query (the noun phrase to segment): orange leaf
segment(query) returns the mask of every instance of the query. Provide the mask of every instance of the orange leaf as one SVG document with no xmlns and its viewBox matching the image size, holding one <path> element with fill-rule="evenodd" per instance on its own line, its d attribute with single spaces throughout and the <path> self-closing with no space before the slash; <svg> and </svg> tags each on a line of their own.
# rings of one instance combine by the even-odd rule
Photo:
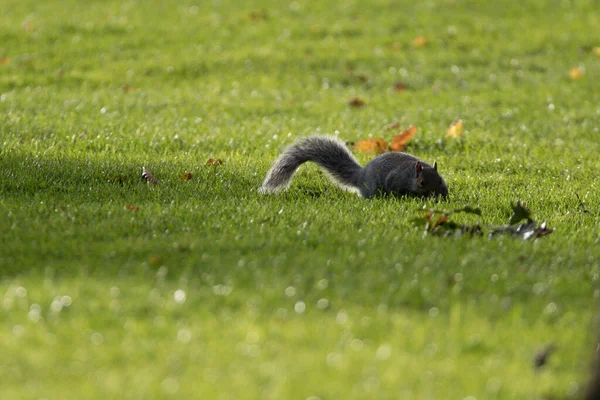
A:
<svg viewBox="0 0 600 400">
<path fill-rule="evenodd" d="M 389 146 L 390 150 L 393 151 L 400 152 L 405 150 L 408 143 L 413 138 L 417 131 L 416 127 L 411 125 L 408 129 L 394 136 Z"/>
<path fill-rule="evenodd" d="M 188 181 L 192 179 L 193 177 L 191 173 L 187 171 L 185 171 L 183 175 L 180 178 L 181 180 Z"/>
<path fill-rule="evenodd" d="M 358 108 L 362 107 L 366 104 L 365 101 L 357 97 L 351 99 L 348 104 L 352 107 L 354 107 Z"/>
<path fill-rule="evenodd" d="M 216 166 L 221 166 L 224 162 L 223 160 L 219 159 L 208 158 L 206 165 L 209 166 L 211 165 Z"/>
<path fill-rule="evenodd" d="M 143 166 L 142 175 L 142 179 L 149 183 L 153 184 L 154 185 L 158 184 L 158 182 L 156 178 L 144 167 Z"/>
<path fill-rule="evenodd" d="M 137 212 L 141 209 L 139 207 L 134 205 L 128 204 L 127 204 L 125 208 L 127 209 L 125 210 Z"/>
<path fill-rule="evenodd" d="M 463 129 L 463 123 L 461 119 L 454 121 L 447 130 L 445 136 L 446 137 L 450 137 L 455 139 L 459 139 L 462 135 Z"/>
<path fill-rule="evenodd" d="M 386 141 L 380 138 L 376 138 L 372 139 L 361 140 L 353 146 L 353 151 L 360 151 L 366 153 L 373 153 L 380 154 L 384 153 L 387 149 L 388 145 Z"/>
<path fill-rule="evenodd" d="M 6 57 L 0 57 L 0 65 L 6 65 L 10 63 L 10 58 Z"/>
<path fill-rule="evenodd" d="M 420 36 L 415 37 L 412 42 L 412 45 L 415 47 L 422 47 L 426 45 L 428 41 L 427 40 L 425 37 L 420 35 Z"/>
<path fill-rule="evenodd" d="M 582 68 L 580 67 L 574 67 L 569 71 L 570 78 L 574 80 L 579 79 L 583 76 L 584 72 Z"/>
</svg>

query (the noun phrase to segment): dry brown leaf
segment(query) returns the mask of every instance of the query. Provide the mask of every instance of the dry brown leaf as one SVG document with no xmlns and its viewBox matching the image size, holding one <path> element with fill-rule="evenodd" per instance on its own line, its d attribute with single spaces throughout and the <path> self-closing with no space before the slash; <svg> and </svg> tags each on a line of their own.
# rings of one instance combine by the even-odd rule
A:
<svg viewBox="0 0 600 400">
<path fill-rule="evenodd" d="M 365 101 L 357 97 L 356 97 L 352 99 L 347 103 L 352 107 L 354 107 L 359 108 L 365 106 Z"/>
<path fill-rule="evenodd" d="M 183 175 L 179 178 L 182 180 L 187 181 L 192 180 L 193 176 L 190 172 L 186 171 L 185 171 Z"/>
<path fill-rule="evenodd" d="M 137 212 L 141 209 L 139 207 L 134 205 L 128 204 L 127 204 L 125 208 L 127 209 L 125 210 Z"/>
<path fill-rule="evenodd" d="M 424 36 L 420 35 L 413 39 L 412 44 L 415 47 L 421 47 L 425 46 L 428 42 L 426 38 Z"/>
<path fill-rule="evenodd" d="M 405 150 L 408 143 L 413 138 L 417 131 L 417 129 L 415 126 L 411 126 L 399 134 L 395 135 L 392 139 L 389 145 L 389 149 L 392 151 L 400 152 Z"/>
<path fill-rule="evenodd" d="M 570 70 L 569 74 L 570 78 L 574 80 L 580 79 L 583 76 L 584 72 L 582 68 L 580 67 L 574 67 Z"/>
<path fill-rule="evenodd" d="M 407 89 L 407 85 L 401 82 L 396 82 L 393 87 L 394 91 L 399 93 L 404 91 Z"/>
<path fill-rule="evenodd" d="M 454 139 L 460 139 L 462 135 L 463 131 L 463 123 L 461 119 L 454 121 L 449 127 L 446 132 L 445 137 L 450 137 Z"/>
<path fill-rule="evenodd" d="M 260 10 L 262 11 L 253 11 L 248 14 L 248 20 L 253 21 L 264 21 L 268 20 L 268 15 L 266 11 L 264 10 Z"/>
<path fill-rule="evenodd" d="M 127 84 L 126 84 L 122 86 L 122 90 L 124 93 L 128 93 L 133 92 L 137 89 L 135 87 Z"/>
<path fill-rule="evenodd" d="M 353 148 L 354 151 L 358 151 L 366 153 L 372 153 L 381 154 L 387 151 L 388 145 L 386 141 L 380 138 L 373 138 L 371 139 L 361 140 L 354 145 Z"/>
<path fill-rule="evenodd" d="M 225 163 L 224 162 L 224 161 L 220 159 L 217 159 L 209 158 L 207 161 L 206 165 L 208 166 L 212 165 L 213 166 L 220 166 Z"/>
<path fill-rule="evenodd" d="M 149 183 L 154 185 L 158 184 L 158 182 L 156 178 L 144 167 L 143 166 L 142 175 L 142 179 Z"/>
</svg>

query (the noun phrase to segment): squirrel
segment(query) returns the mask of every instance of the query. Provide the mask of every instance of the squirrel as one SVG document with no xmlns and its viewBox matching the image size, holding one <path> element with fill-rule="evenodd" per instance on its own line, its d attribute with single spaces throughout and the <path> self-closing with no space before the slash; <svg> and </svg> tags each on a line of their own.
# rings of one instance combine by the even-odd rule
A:
<svg viewBox="0 0 600 400">
<path fill-rule="evenodd" d="M 300 165 L 309 161 L 316 163 L 326 171 L 336 183 L 344 189 L 357 192 L 364 198 L 387 195 L 398 196 L 429 197 L 436 196 L 447 197 L 448 191 L 445 181 L 437 172 L 437 165 L 435 161 L 432 166 L 409 154 L 400 152 L 390 152 L 379 155 L 364 167 L 359 164 L 344 142 L 334 137 L 328 136 L 310 136 L 299 140 L 285 149 L 268 173 L 259 191 L 264 194 L 275 192 L 287 188 L 294 174 Z"/>
</svg>

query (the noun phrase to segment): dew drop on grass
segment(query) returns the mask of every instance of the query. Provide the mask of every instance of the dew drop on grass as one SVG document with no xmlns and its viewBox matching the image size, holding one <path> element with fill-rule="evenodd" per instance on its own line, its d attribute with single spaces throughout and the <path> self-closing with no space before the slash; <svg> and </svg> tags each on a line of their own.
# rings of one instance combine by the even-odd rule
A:
<svg viewBox="0 0 600 400">
<path fill-rule="evenodd" d="M 386 360 L 390 358 L 392 353 L 392 348 L 388 345 L 380 345 L 375 354 L 376 359 L 382 361 Z"/>
<path fill-rule="evenodd" d="M 546 314 L 552 314 L 556 312 L 557 311 L 557 307 L 556 303 L 552 302 L 545 307 L 544 312 Z"/>
<path fill-rule="evenodd" d="M 321 310 L 325 310 L 329 305 L 329 300 L 325 298 L 322 298 L 317 301 L 317 308 Z"/>
<path fill-rule="evenodd" d="M 345 325 L 348 321 L 348 314 L 343 310 L 341 310 L 337 313 L 336 318 L 336 323 L 339 325 Z"/>
<path fill-rule="evenodd" d="M 294 311 L 299 314 L 301 314 L 305 312 L 306 308 L 306 304 L 302 301 L 299 301 L 295 303 L 294 307 Z"/>
<path fill-rule="evenodd" d="M 19 337 L 20 335 L 21 337 L 24 332 L 24 327 L 21 325 L 14 325 L 12 329 L 12 333 L 13 335 Z"/>
<path fill-rule="evenodd" d="M 177 340 L 182 343 L 187 344 L 191 341 L 192 336 L 192 332 L 190 330 L 186 329 L 180 329 L 177 334 Z"/>
<path fill-rule="evenodd" d="M 39 304 L 33 303 L 35 304 L 31 304 L 29 314 L 28 312 L 28 317 L 32 322 L 37 323 L 41 318 L 41 308 Z"/>
<path fill-rule="evenodd" d="M 16 296 L 22 298 L 26 297 L 27 295 L 27 290 L 23 287 L 17 287 L 15 291 Z"/>
<path fill-rule="evenodd" d="M 260 338 L 260 336 L 258 332 L 254 331 L 250 331 L 246 334 L 246 338 L 245 339 L 248 344 L 256 344 L 259 342 Z"/>
<path fill-rule="evenodd" d="M 54 313 L 58 313 L 62 310 L 63 306 L 63 304 L 60 297 L 55 297 L 52 302 L 50 306 L 50 310 Z"/>
<path fill-rule="evenodd" d="M 296 295 L 296 289 L 292 286 L 287 286 L 289 287 L 285 288 L 284 292 L 287 297 L 292 297 Z"/>
<path fill-rule="evenodd" d="M 63 307 L 70 307 L 72 303 L 72 299 L 70 296 L 66 295 L 60 298 L 60 302 L 61 302 Z"/>
<path fill-rule="evenodd" d="M 323 290 L 327 288 L 329 283 L 327 279 L 322 279 L 317 282 L 317 288 Z"/>
<path fill-rule="evenodd" d="M 342 362 L 342 355 L 334 352 L 330 353 L 326 356 L 326 361 L 329 366 L 333 368 L 338 368 L 341 366 Z"/>
<path fill-rule="evenodd" d="M 174 301 L 178 304 L 183 304 L 186 300 L 186 294 L 184 290 L 180 289 L 179 289 L 175 291 L 173 297 L 174 297 Z"/>
<path fill-rule="evenodd" d="M 363 349 L 364 345 L 363 341 L 355 338 L 350 343 L 350 348 L 355 351 L 360 351 Z"/>
<path fill-rule="evenodd" d="M 161 383 L 161 387 L 164 393 L 167 394 L 172 395 L 178 392 L 179 388 L 179 384 L 177 380 L 173 377 L 169 377 L 164 379 Z"/>
<path fill-rule="evenodd" d="M 275 313 L 278 318 L 282 319 L 286 319 L 287 317 L 287 310 L 284 308 L 278 308 Z"/>
<path fill-rule="evenodd" d="M 91 343 L 97 346 L 101 345 L 104 343 L 104 339 L 103 335 L 99 332 L 94 332 L 90 335 L 90 339 Z"/>
<path fill-rule="evenodd" d="M 545 290 L 545 286 L 542 282 L 538 282 L 533 285 L 533 291 L 535 295 L 541 295 Z"/>
</svg>

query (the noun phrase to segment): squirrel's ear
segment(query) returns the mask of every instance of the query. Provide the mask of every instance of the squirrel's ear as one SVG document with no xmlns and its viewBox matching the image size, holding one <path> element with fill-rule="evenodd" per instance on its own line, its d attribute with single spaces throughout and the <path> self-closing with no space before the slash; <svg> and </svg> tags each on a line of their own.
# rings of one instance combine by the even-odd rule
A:
<svg viewBox="0 0 600 400">
<path fill-rule="evenodd" d="M 436 172 L 437 170 L 437 163 L 435 160 L 433 164 L 433 168 Z"/>
<path fill-rule="evenodd" d="M 417 175 L 421 173 L 422 171 L 422 165 L 420 161 L 417 161 L 415 166 L 415 170 Z"/>
</svg>

